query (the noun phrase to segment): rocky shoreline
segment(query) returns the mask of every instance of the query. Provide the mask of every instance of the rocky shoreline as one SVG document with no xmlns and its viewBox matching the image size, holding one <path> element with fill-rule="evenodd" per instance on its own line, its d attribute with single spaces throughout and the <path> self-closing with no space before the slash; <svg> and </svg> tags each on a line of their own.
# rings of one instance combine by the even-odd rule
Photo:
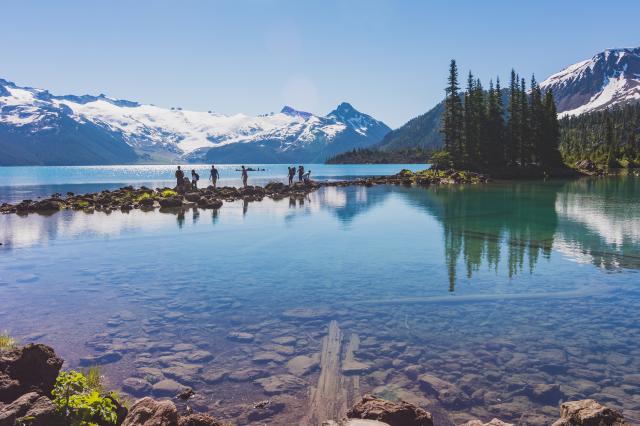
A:
<svg viewBox="0 0 640 426">
<path fill-rule="evenodd" d="M 115 211 L 127 212 L 136 209 L 147 211 L 159 208 L 166 211 L 178 211 L 182 208 L 220 209 L 225 202 L 241 200 L 248 202 L 260 201 L 266 197 L 276 200 L 287 198 L 304 198 L 310 193 L 324 187 L 332 187 L 389 185 L 424 186 L 446 184 L 471 184 L 489 182 L 489 177 L 476 173 L 451 170 L 442 171 L 426 170 L 415 173 L 407 170 L 403 170 L 396 175 L 362 178 L 351 180 L 298 182 L 290 186 L 280 182 L 271 182 L 264 186 L 249 186 L 245 188 L 225 187 L 196 189 L 175 187 L 151 189 L 146 187 L 136 188 L 129 186 L 112 191 L 106 190 L 95 193 L 79 194 L 69 193 L 65 196 L 57 193 L 48 198 L 37 200 L 25 200 L 16 204 L 3 203 L 0 207 L 0 213 L 26 215 L 30 213 L 50 214 L 67 209 L 88 212 L 100 211 L 108 213 Z"/>
<path fill-rule="evenodd" d="M 0 350 L 0 426 L 28 425 L 35 426 L 61 426 L 69 424 L 69 419 L 55 402 L 59 396 L 55 390 L 64 361 L 56 355 L 52 348 L 41 344 L 29 344 L 22 347 Z M 191 388 L 182 390 L 171 399 L 156 400 L 149 397 L 143 397 L 127 407 L 110 393 L 104 391 L 102 397 L 112 400 L 114 416 L 110 421 L 104 421 L 97 412 L 86 422 L 77 424 L 118 425 L 129 426 L 224 426 L 229 424 L 218 421 L 208 413 L 194 413 L 187 402 L 196 394 Z M 420 407 L 402 400 L 393 402 L 368 394 L 361 397 L 340 419 L 324 420 L 317 425 L 328 426 L 433 426 L 438 424 L 437 419 L 431 413 Z M 560 417 L 552 426 L 623 426 L 628 424 L 620 413 L 593 400 L 588 399 L 561 403 L 560 408 Z M 253 420 L 260 424 L 270 416 L 270 412 L 279 410 L 277 403 L 267 400 L 254 405 Z M 515 426 L 494 418 L 487 423 L 477 420 L 468 421 L 461 426 Z M 442 387 L 437 380 L 428 382 L 430 386 Z M 304 421 L 300 424 L 316 424 Z M 174 399 L 183 403 L 173 403 Z"/>
</svg>

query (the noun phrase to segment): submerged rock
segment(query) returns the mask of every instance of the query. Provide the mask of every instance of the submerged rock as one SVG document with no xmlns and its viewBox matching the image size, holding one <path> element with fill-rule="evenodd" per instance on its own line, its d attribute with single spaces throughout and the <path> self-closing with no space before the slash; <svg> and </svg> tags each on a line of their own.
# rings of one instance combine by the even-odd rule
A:
<svg viewBox="0 0 640 426">
<path fill-rule="evenodd" d="M 382 399 L 372 395 L 365 395 L 362 399 L 353 406 L 347 413 L 348 418 L 375 420 L 383 422 L 391 426 L 433 426 L 434 424 L 430 413 L 414 405 L 404 401 L 394 402 Z"/>
<path fill-rule="evenodd" d="M 320 359 L 319 355 L 315 355 L 312 357 L 301 355 L 293 358 L 287 362 L 286 367 L 290 373 L 296 376 L 302 376 L 308 374 L 318 368 Z"/>
<path fill-rule="evenodd" d="M 628 425 L 621 414 L 617 411 L 602 405 L 596 401 L 591 399 L 567 402 L 561 404 L 560 410 L 561 418 L 551 426 L 624 426 Z"/>
<path fill-rule="evenodd" d="M 161 396 L 168 396 L 173 397 L 188 387 L 170 379 L 166 379 L 158 382 L 153 385 L 152 388 L 154 395 Z"/>
<path fill-rule="evenodd" d="M 456 408 L 460 408 L 468 403 L 470 399 L 468 395 L 455 385 L 430 374 L 423 374 L 418 377 L 418 380 L 422 389 L 429 394 L 435 395 L 445 406 Z"/>
<path fill-rule="evenodd" d="M 239 342 L 250 342 L 254 340 L 254 335 L 250 333 L 244 332 L 231 332 L 227 335 L 227 339 Z"/>
<path fill-rule="evenodd" d="M 288 393 L 304 387 L 308 385 L 306 381 L 289 374 L 282 374 L 255 380 L 255 383 L 261 386 L 266 394 L 270 395 L 284 393 Z"/>
</svg>

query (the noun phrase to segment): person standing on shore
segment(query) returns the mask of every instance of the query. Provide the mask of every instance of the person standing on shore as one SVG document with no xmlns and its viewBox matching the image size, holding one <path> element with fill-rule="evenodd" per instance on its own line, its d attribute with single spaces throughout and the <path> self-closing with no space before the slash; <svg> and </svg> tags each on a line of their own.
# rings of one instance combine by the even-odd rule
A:
<svg viewBox="0 0 640 426">
<path fill-rule="evenodd" d="M 217 181 L 219 177 L 219 173 L 217 169 L 216 170 L 215 165 L 213 165 L 211 166 L 210 175 L 210 180 L 212 181 L 212 185 L 215 190 L 217 182 Z"/>
<path fill-rule="evenodd" d="M 175 174 L 176 179 L 177 183 L 176 185 L 177 187 L 181 187 L 183 183 L 184 176 L 184 172 L 181 170 L 181 166 L 178 166 L 176 171 Z"/>
<path fill-rule="evenodd" d="M 247 186 L 248 174 L 248 172 L 244 165 L 243 164 L 241 168 L 242 170 L 242 179 L 243 185 L 246 189 Z"/>
<path fill-rule="evenodd" d="M 300 165 L 298 168 L 298 172 L 299 182 L 301 182 L 303 181 L 304 171 L 304 166 Z"/>
<path fill-rule="evenodd" d="M 292 167 L 288 167 L 288 178 L 289 186 L 292 186 L 296 171 L 295 170 L 295 166 L 290 166 Z"/>
<path fill-rule="evenodd" d="M 199 174 L 194 170 L 196 169 L 192 169 L 191 173 L 192 179 L 192 189 L 198 190 L 197 189 L 197 183 L 199 180 Z"/>
</svg>

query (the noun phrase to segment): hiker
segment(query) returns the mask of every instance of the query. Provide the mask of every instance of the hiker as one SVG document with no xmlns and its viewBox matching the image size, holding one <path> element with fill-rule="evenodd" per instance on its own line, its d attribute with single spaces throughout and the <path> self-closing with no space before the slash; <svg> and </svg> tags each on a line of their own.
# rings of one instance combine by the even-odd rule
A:
<svg viewBox="0 0 640 426">
<path fill-rule="evenodd" d="M 191 173 L 192 179 L 192 183 L 191 181 L 192 187 L 192 189 L 197 190 L 197 183 L 199 179 L 199 174 L 194 170 L 196 169 L 192 169 Z"/>
<path fill-rule="evenodd" d="M 178 166 L 176 171 L 175 174 L 176 179 L 177 183 L 176 187 L 181 187 L 183 183 L 184 173 L 181 169 L 181 166 Z"/>
<path fill-rule="evenodd" d="M 244 165 L 241 166 L 242 172 L 242 179 L 243 185 L 246 189 L 247 186 L 248 174 L 248 172 Z"/>
<path fill-rule="evenodd" d="M 304 172 L 304 168 L 301 164 L 298 168 L 298 172 L 299 182 L 302 182 L 303 180 Z"/>
<path fill-rule="evenodd" d="M 288 178 L 289 186 L 292 186 L 296 171 L 295 168 L 295 166 L 290 166 L 292 167 L 288 167 Z"/>
<path fill-rule="evenodd" d="M 306 185 L 310 183 L 310 178 L 311 170 L 308 171 L 308 172 L 303 175 L 303 180 L 305 184 Z"/>
<path fill-rule="evenodd" d="M 211 166 L 210 175 L 210 180 L 212 181 L 212 185 L 215 190 L 217 182 L 217 181 L 219 177 L 219 173 L 217 169 L 216 170 L 215 165 L 213 165 Z"/>
</svg>

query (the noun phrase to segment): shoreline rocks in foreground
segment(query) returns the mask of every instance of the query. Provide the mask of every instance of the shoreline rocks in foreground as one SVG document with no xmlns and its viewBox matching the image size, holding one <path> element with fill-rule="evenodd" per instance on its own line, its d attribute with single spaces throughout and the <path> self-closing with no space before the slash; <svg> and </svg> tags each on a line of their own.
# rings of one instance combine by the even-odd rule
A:
<svg viewBox="0 0 640 426">
<path fill-rule="evenodd" d="M 405 169 L 395 175 L 336 181 L 313 181 L 306 183 L 298 182 L 290 186 L 280 182 L 271 182 L 264 186 L 249 186 L 245 188 L 226 187 L 193 189 L 189 186 L 184 187 L 151 189 L 144 187 L 136 188 L 129 186 L 112 191 L 107 190 L 79 195 L 73 193 L 61 194 L 57 193 L 48 198 L 36 200 L 25 200 L 16 204 L 4 203 L 0 205 L 0 213 L 6 214 L 15 213 L 23 216 L 30 213 L 49 214 L 66 209 L 84 211 L 88 213 L 99 211 L 109 213 L 113 211 L 127 212 L 136 209 L 147 211 L 159 208 L 168 211 L 194 207 L 205 209 L 220 209 L 224 202 L 241 200 L 249 202 L 260 201 L 265 197 L 277 200 L 288 197 L 302 198 L 323 187 L 332 187 L 390 185 L 425 186 L 441 184 L 471 184 L 489 182 L 489 177 L 476 173 L 451 170 L 429 170 L 414 173 Z"/>
<path fill-rule="evenodd" d="M 63 362 L 50 347 L 40 344 L 29 344 L 23 347 L 0 351 L 0 426 L 28 425 L 35 426 L 61 426 L 65 424 L 52 400 L 52 392 Z M 323 421 L 323 426 L 435 426 L 434 418 L 430 412 L 403 400 L 393 402 L 371 395 L 364 395 L 346 414 L 344 419 Z M 126 426 L 221 426 L 225 425 L 208 414 L 187 412 L 181 415 L 172 400 L 156 400 L 148 397 L 137 400 L 128 410 L 118 403 L 115 422 L 107 423 L 99 420 L 94 423 L 101 426 L 111 424 Z M 593 400 L 588 399 L 561 403 L 560 417 L 552 426 L 624 426 L 628 424 L 620 413 Z M 493 418 L 488 424 L 478 420 L 467 421 L 463 426 L 515 426 Z"/>
</svg>

